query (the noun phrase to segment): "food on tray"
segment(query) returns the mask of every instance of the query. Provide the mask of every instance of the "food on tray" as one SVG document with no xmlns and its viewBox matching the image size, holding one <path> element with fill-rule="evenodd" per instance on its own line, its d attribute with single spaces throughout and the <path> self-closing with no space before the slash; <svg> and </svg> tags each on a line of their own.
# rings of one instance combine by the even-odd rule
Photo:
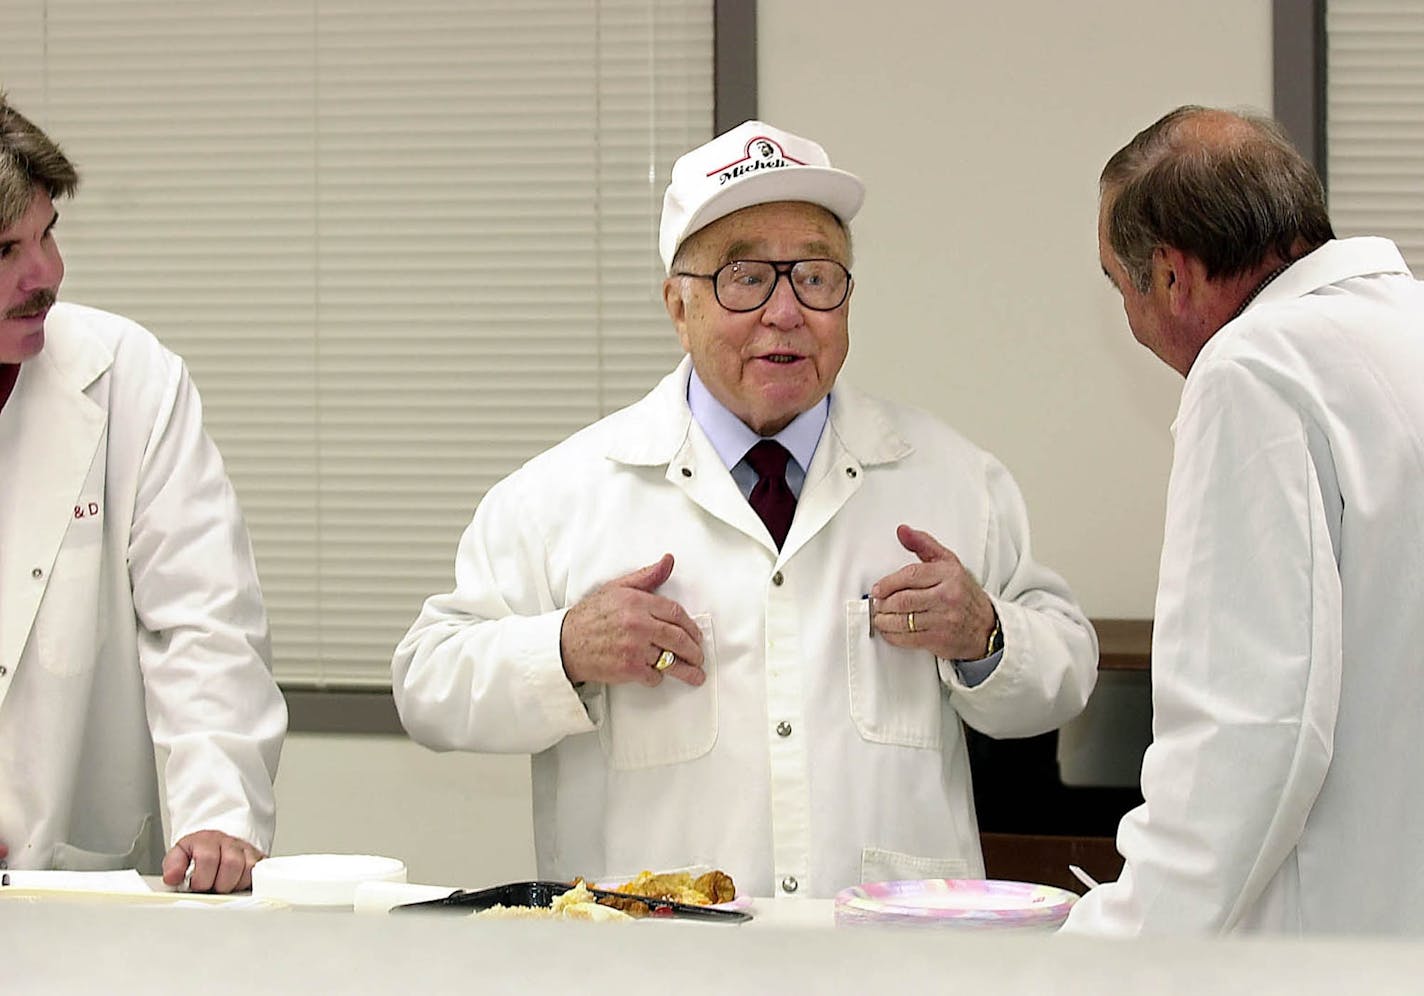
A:
<svg viewBox="0 0 1424 996">
<path fill-rule="evenodd" d="M 550 907 L 512 906 L 497 905 L 475 913 L 476 917 L 492 919 L 550 919 L 581 920 L 598 922 L 630 920 L 632 916 L 618 909 L 600 904 L 580 880 L 573 888 L 553 898 Z"/>
<path fill-rule="evenodd" d="M 716 869 L 696 878 L 693 888 L 708 896 L 710 904 L 719 904 L 732 901 L 736 898 L 736 889 L 732 878 L 724 872 Z"/>
<path fill-rule="evenodd" d="M 639 899 L 619 896 L 606 895 L 598 897 L 597 901 L 600 905 L 614 909 L 634 918 L 646 917 L 651 915 L 651 907 Z M 581 879 L 576 881 L 581 883 Z"/>
<path fill-rule="evenodd" d="M 632 880 L 614 887 L 612 891 L 648 898 L 701 906 L 714 905 L 730 901 L 735 898 L 735 886 L 730 876 L 719 870 L 713 870 L 694 878 L 689 872 L 676 872 L 657 874 L 645 870 Z"/>
</svg>

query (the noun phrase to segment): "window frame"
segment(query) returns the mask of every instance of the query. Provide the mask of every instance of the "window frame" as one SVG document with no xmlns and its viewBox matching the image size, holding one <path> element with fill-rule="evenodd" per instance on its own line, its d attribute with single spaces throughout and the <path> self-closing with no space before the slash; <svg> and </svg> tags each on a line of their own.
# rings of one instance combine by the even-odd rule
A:
<svg viewBox="0 0 1424 996">
<path fill-rule="evenodd" d="M 1280 122 L 1299 150 L 1315 168 L 1328 189 L 1326 145 L 1326 67 L 1325 8 L 1327 0 L 1273 0 L 1273 116 Z"/>
</svg>

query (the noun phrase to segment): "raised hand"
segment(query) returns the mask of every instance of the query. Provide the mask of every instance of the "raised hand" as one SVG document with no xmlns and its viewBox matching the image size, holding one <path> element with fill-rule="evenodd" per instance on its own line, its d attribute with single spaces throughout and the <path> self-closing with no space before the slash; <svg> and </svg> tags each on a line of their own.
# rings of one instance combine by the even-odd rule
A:
<svg viewBox="0 0 1424 996">
<path fill-rule="evenodd" d="M 564 670 L 572 682 L 596 682 L 610 684 L 634 682 L 656 687 L 666 675 L 695 686 L 705 681 L 700 631 L 680 604 L 655 592 L 672 574 L 674 557 L 666 553 L 659 561 L 608 582 L 571 607 L 565 616 L 560 642 Z M 676 658 L 660 671 L 658 663 L 665 650 Z"/>
<path fill-rule="evenodd" d="M 901 524 L 897 529 L 897 540 L 918 560 L 877 581 L 872 587 L 874 629 L 888 642 L 899 647 L 929 650 L 942 659 L 976 660 L 985 656 L 986 646 L 996 618 L 992 601 L 954 553 L 939 543 L 931 534 Z"/>
</svg>

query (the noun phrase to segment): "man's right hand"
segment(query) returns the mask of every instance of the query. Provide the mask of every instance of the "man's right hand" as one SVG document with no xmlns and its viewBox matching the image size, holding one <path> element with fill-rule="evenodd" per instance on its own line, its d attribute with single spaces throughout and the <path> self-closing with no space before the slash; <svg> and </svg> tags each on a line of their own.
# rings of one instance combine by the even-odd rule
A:
<svg viewBox="0 0 1424 996">
<path fill-rule="evenodd" d="M 654 593 L 671 575 L 674 559 L 667 553 L 659 561 L 608 582 L 571 607 L 566 614 L 561 631 L 560 648 L 565 672 L 572 683 L 591 682 L 610 684 L 637 682 L 651 687 L 660 684 L 665 675 L 698 687 L 705 681 L 700 631 L 679 603 Z M 673 652 L 677 660 L 662 673 L 653 667 L 664 650 Z"/>
</svg>

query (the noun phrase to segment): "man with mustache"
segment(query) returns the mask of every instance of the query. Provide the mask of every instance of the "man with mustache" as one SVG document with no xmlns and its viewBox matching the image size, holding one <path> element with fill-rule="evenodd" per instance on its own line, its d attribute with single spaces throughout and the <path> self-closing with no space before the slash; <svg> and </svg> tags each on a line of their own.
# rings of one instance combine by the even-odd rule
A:
<svg viewBox="0 0 1424 996">
<path fill-rule="evenodd" d="M 55 237 L 56 200 L 73 194 L 79 176 L 59 148 L 0 95 L 0 474 L 0 850 L 0 858 L 16 869 L 98 870 L 132 868 L 199 891 L 227 892 L 250 886 L 252 865 L 270 849 L 274 828 L 273 780 L 286 727 L 286 706 L 270 674 L 268 627 L 248 537 L 220 456 L 203 430 L 199 397 L 181 360 L 141 327 L 118 316 L 55 300 L 65 269 Z M 165 848 L 155 747 L 161 748 L 171 845 Z"/>
<path fill-rule="evenodd" d="M 927 414 L 870 397 L 836 379 L 849 348 L 850 222 L 862 203 L 862 181 L 832 166 L 819 144 L 752 120 L 678 159 L 661 214 L 662 297 L 687 358 L 644 398 L 533 459 L 485 495 L 458 549 L 455 591 L 432 597 L 394 655 L 394 696 L 414 739 L 436 748 L 533 754 L 534 822 L 540 876 L 605 875 L 707 863 L 728 871 L 747 894 L 827 897 L 859 881 L 983 876 L 962 723 L 995 736 L 1026 736 L 1054 728 L 1080 711 L 1096 679 L 1096 637 L 1062 580 L 1032 559 L 1024 501 L 1004 466 Z"/>
</svg>

